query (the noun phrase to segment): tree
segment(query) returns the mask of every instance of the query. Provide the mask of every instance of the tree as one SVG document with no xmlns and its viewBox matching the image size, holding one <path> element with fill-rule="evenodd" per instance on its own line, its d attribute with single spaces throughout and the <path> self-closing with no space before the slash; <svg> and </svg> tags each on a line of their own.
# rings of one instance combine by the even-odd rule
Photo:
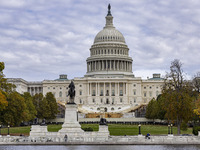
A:
<svg viewBox="0 0 200 150">
<path fill-rule="evenodd" d="M 158 118 L 157 114 L 158 114 L 157 100 L 156 102 L 155 98 L 153 98 L 148 104 L 146 110 L 146 112 L 145 117 L 149 119 L 153 119 L 153 120 Z"/>
<path fill-rule="evenodd" d="M 165 108 L 164 101 L 162 94 L 158 95 L 158 96 L 156 100 L 157 104 L 157 110 L 158 108 L 157 115 L 157 119 L 163 120 L 166 119 L 165 114 L 166 116 L 166 112 L 164 108 Z"/>
<path fill-rule="evenodd" d="M 36 116 L 38 118 L 43 118 L 42 115 L 43 111 L 42 113 L 41 109 L 43 97 L 43 94 L 41 93 L 37 94 L 36 93 L 33 97 L 33 103 L 35 107 L 37 113 Z"/>
<path fill-rule="evenodd" d="M 5 67 L 3 62 L 0 62 L 0 91 L 4 91 L 6 95 L 8 92 L 8 94 L 12 92 L 14 88 L 15 88 L 17 87 L 13 84 L 7 83 L 7 79 L 3 77 L 5 77 L 5 74 L 4 76 L 3 71 Z"/>
<path fill-rule="evenodd" d="M 46 119 L 53 119 L 55 118 L 57 113 L 58 113 L 58 108 L 55 97 L 54 96 L 50 91 L 49 93 L 47 93 L 45 97 L 40 93 L 41 94 L 36 94 L 33 98 L 33 102 L 36 108 L 37 112 L 37 117 L 41 119 L 45 118 Z"/>
<path fill-rule="evenodd" d="M 55 118 L 57 113 L 58 113 L 58 106 L 56 100 L 54 96 L 51 92 L 48 92 L 46 95 L 46 99 L 48 102 L 50 109 L 51 113 L 50 114 L 49 119 L 54 119 Z"/>
<path fill-rule="evenodd" d="M 4 108 L 5 110 L 8 105 L 8 103 L 6 99 L 6 97 L 0 90 L 0 112 L 4 110 Z"/>
<path fill-rule="evenodd" d="M 194 88 L 196 92 L 200 93 L 200 72 L 197 72 L 195 76 L 194 74 L 193 80 L 192 80 Z"/>
<path fill-rule="evenodd" d="M 39 115 L 38 115 L 40 119 L 51 119 L 50 115 L 51 117 L 51 112 L 50 105 L 48 103 L 47 99 L 44 97 L 42 101 L 40 101 L 40 110 L 38 112 Z"/>
<path fill-rule="evenodd" d="M 17 92 L 14 92 L 10 93 L 7 99 L 8 101 L 8 106 L 4 112 L 3 111 L 3 116 L 4 122 L 5 124 L 18 125 L 23 121 L 26 120 L 27 114 L 26 110 L 27 112 L 25 101 L 23 97 L 18 93 Z"/>
<path fill-rule="evenodd" d="M 166 116 L 169 120 L 174 121 L 176 121 L 177 127 L 177 131 L 178 135 L 179 135 L 181 131 L 180 130 L 181 124 L 183 121 L 187 123 L 192 116 L 193 112 L 193 107 L 192 103 L 193 99 L 191 95 L 192 91 L 192 89 L 190 85 L 189 87 L 189 83 L 184 80 L 184 74 L 182 68 L 182 64 L 179 60 L 175 59 L 176 60 L 172 61 L 170 68 L 170 73 L 167 73 L 165 83 L 163 87 L 162 94 L 162 95 L 164 99 L 164 108 L 166 112 Z"/>
<path fill-rule="evenodd" d="M 25 100 L 26 107 L 27 111 L 27 115 L 26 120 L 23 121 L 28 121 L 33 120 L 36 116 L 37 112 L 33 103 L 33 97 L 29 94 L 31 93 L 25 92 L 23 95 L 23 96 Z"/>
</svg>

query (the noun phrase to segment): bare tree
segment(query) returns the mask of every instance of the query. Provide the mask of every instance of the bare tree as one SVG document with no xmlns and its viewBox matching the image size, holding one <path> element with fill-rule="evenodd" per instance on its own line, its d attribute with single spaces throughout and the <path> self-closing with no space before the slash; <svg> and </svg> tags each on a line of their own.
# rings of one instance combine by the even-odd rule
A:
<svg viewBox="0 0 200 150">
<path fill-rule="evenodd" d="M 192 102 L 191 91 L 192 91 L 191 87 L 187 81 L 185 80 L 184 79 L 184 73 L 182 69 L 182 64 L 180 61 L 180 60 L 175 59 L 175 60 L 171 62 L 170 71 L 166 76 L 165 85 L 164 85 L 162 93 L 165 100 L 164 99 L 166 113 L 166 117 L 170 120 L 172 121 L 176 121 L 177 127 L 178 128 L 177 133 L 180 134 L 180 130 L 181 124 L 183 121 L 186 122 L 191 118 L 193 110 L 192 109 Z"/>
<path fill-rule="evenodd" d="M 199 94 L 200 92 L 200 72 L 197 72 L 194 76 L 192 82 L 195 89 L 195 92 L 196 90 Z"/>
</svg>

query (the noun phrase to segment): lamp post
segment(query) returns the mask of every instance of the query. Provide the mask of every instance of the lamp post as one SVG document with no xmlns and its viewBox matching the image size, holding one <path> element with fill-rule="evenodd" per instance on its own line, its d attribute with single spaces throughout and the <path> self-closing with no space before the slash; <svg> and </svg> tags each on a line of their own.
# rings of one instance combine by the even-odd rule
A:
<svg viewBox="0 0 200 150">
<path fill-rule="evenodd" d="M 173 129 L 172 131 L 173 124 L 171 124 L 171 133 L 173 136 Z"/>
<path fill-rule="evenodd" d="M 168 136 L 170 133 L 170 125 L 168 125 Z"/>
<path fill-rule="evenodd" d="M 141 135 L 141 124 L 138 125 L 139 129 L 139 135 Z"/>
<path fill-rule="evenodd" d="M 1 136 L 1 128 L 2 126 L 0 124 L 0 138 Z"/>
<path fill-rule="evenodd" d="M 8 136 L 10 136 L 9 131 L 10 125 L 8 125 Z"/>
</svg>

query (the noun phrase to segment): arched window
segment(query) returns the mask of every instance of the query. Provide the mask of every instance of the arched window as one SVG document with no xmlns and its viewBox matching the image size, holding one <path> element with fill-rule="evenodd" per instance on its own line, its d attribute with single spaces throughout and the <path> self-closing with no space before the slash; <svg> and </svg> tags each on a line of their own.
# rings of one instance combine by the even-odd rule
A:
<svg viewBox="0 0 200 150">
<path fill-rule="evenodd" d="M 60 90 L 59 94 L 59 97 L 62 97 L 62 92 Z"/>
</svg>

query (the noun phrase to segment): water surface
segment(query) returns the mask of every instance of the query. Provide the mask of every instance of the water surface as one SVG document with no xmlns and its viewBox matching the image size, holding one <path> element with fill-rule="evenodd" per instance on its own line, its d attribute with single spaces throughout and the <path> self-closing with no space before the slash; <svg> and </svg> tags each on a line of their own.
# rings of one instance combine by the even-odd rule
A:
<svg viewBox="0 0 200 150">
<path fill-rule="evenodd" d="M 200 150 L 200 145 L 76 145 L 72 146 L 66 145 L 67 146 L 60 145 L 62 146 L 54 145 L 45 145 L 41 146 L 35 145 L 31 145 L 29 146 L 0 146 L 0 150 Z"/>
</svg>

